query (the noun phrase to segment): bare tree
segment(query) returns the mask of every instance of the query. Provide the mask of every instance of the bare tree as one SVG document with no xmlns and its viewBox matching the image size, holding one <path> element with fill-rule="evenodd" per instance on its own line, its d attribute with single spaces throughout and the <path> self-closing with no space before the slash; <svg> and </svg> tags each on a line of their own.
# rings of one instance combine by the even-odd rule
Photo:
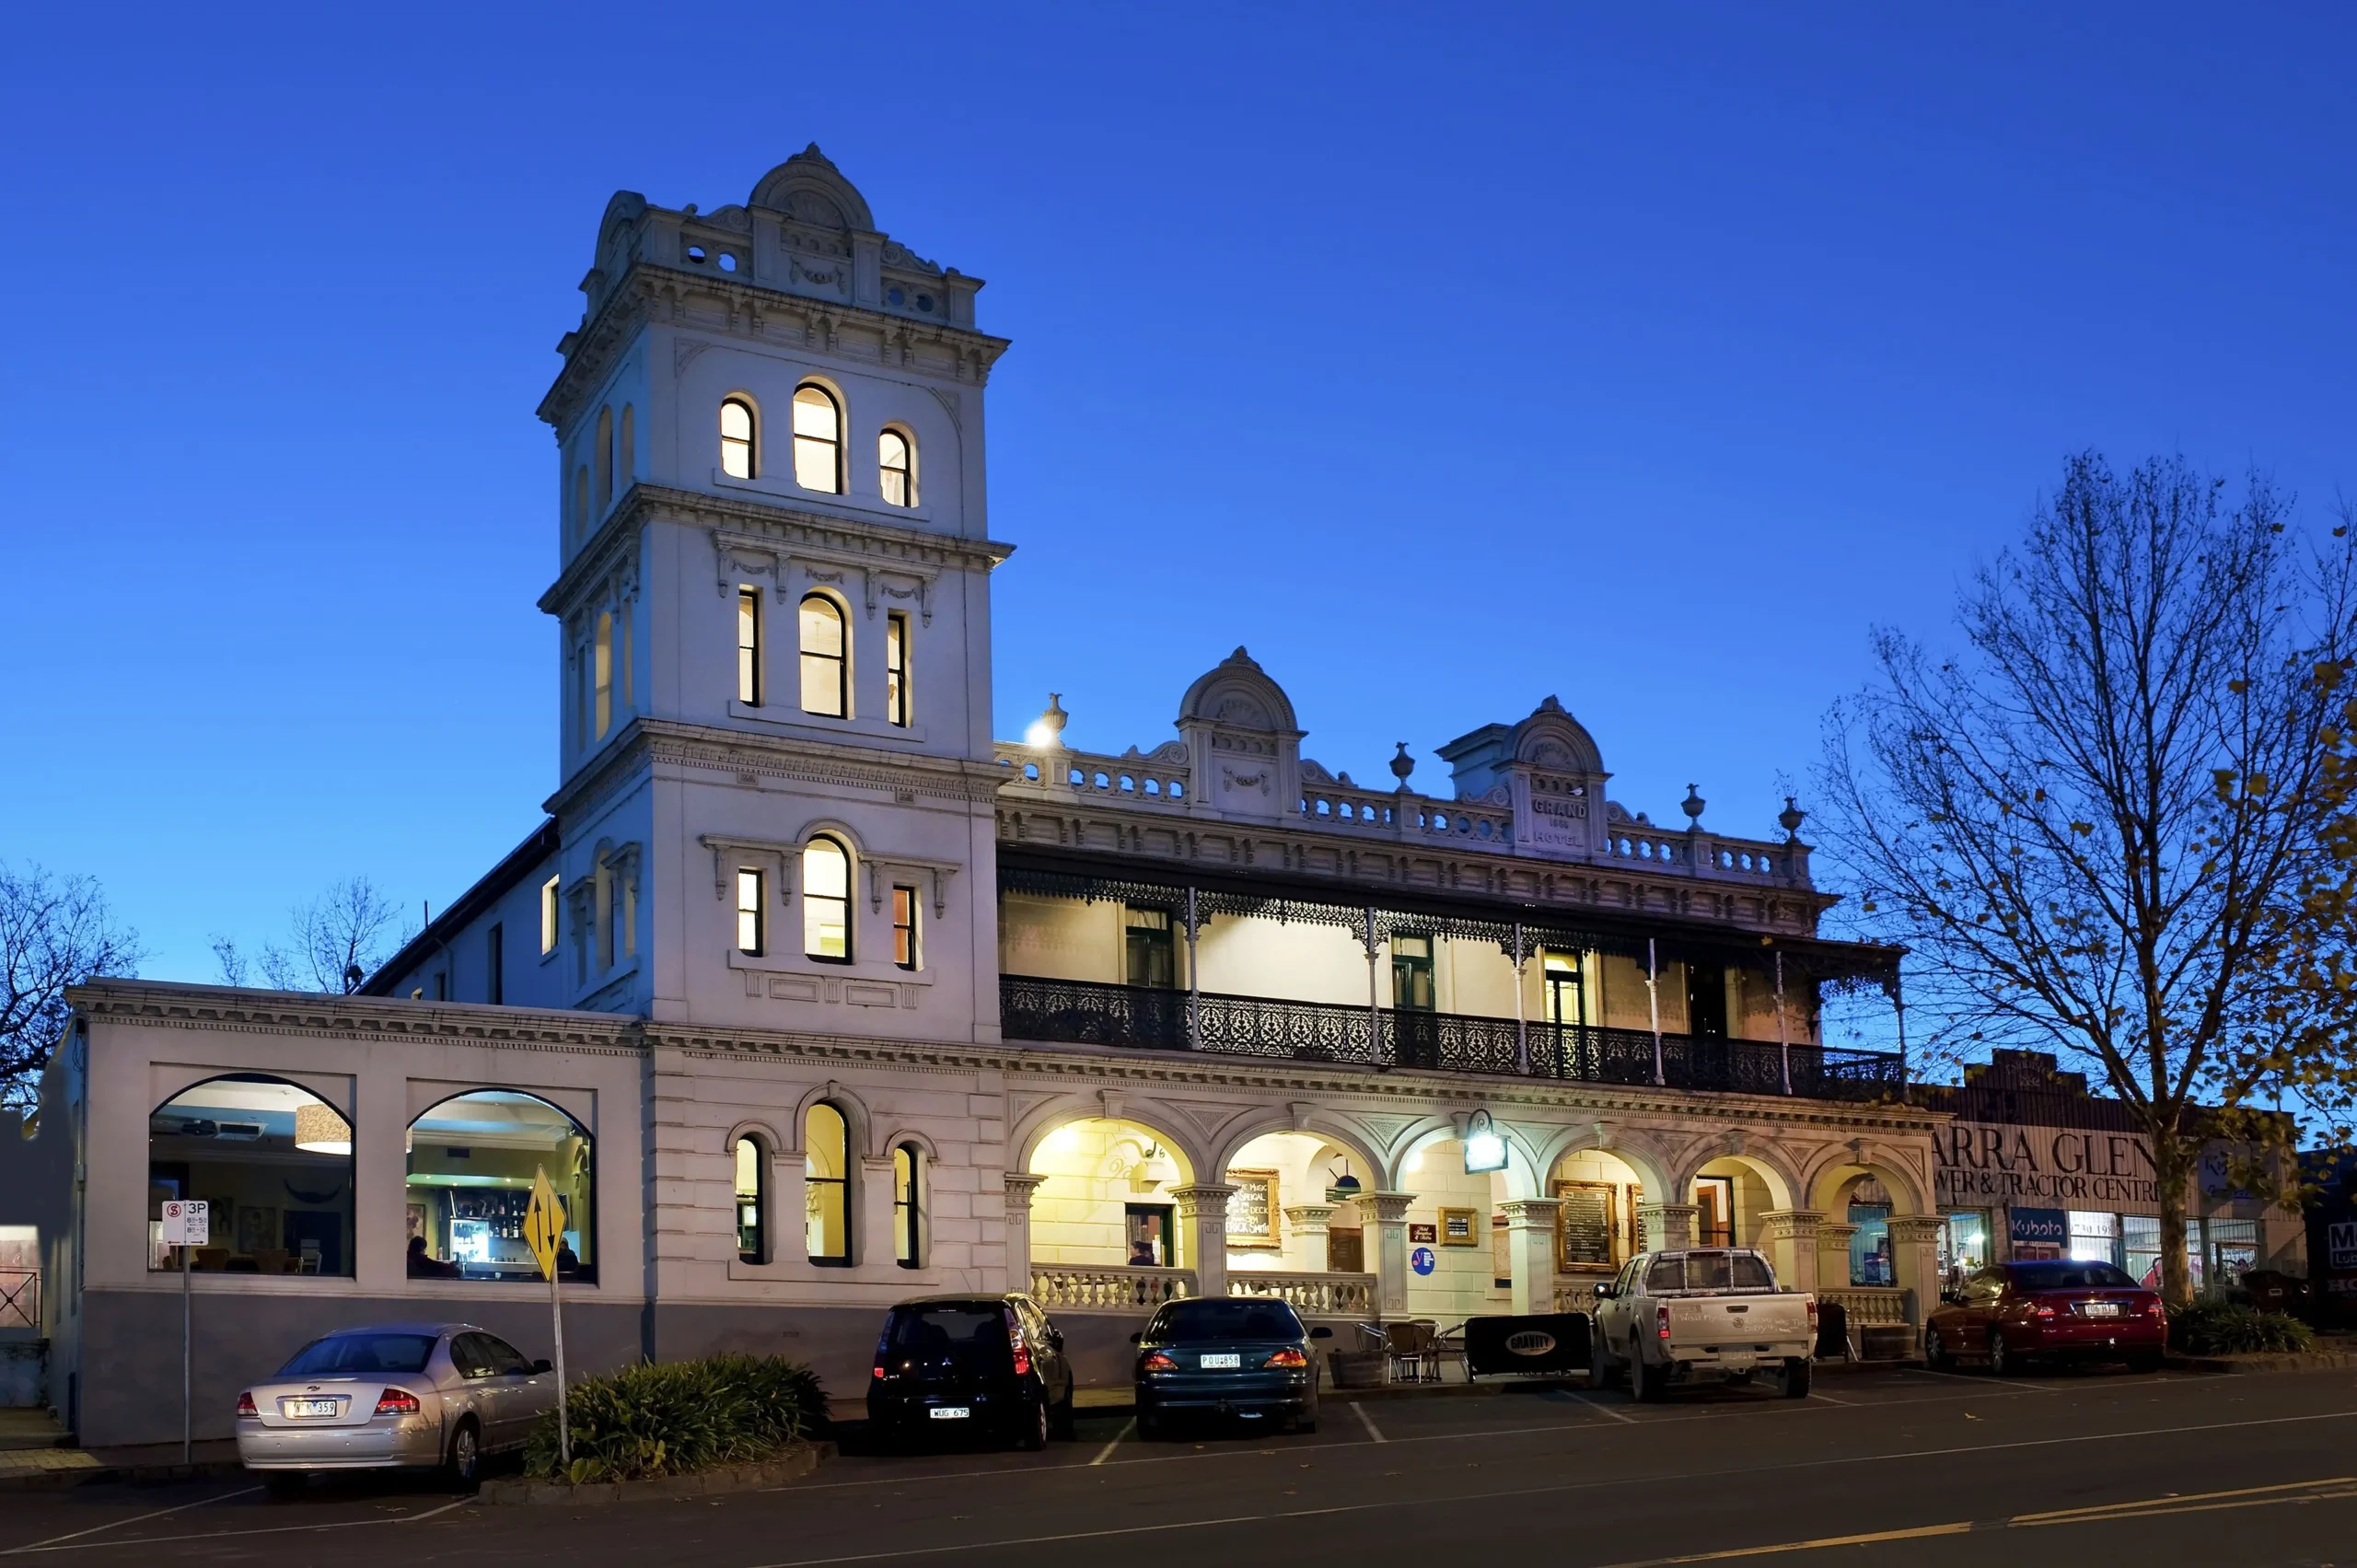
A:
<svg viewBox="0 0 2357 1568">
<path fill-rule="evenodd" d="M 289 944 L 267 944 L 250 959 L 229 935 L 215 935 L 211 944 L 222 984 L 245 985 L 257 968 L 268 984 L 278 990 L 342 993 L 356 991 L 375 970 L 414 935 L 416 928 L 401 921 L 394 906 L 378 892 L 366 876 L 355 876 L 336 883 L 319 896 L 289 911 Z"/>
<path fill-rule="evenodd" d="M 2022 547 L 1977 575 L 1958 600 L 1967 653 L 1943 661 L 1895 630 L 1874 633 L 1879 679 L 1831 715 L 1822 776 L 1826 848 L 1856 889 L 1859 919 L 1912 948 L 1913 1012 L 1933 1019 L 1932 1050 L 1953 1062 L 2004 1043 L 2044 1043 L 2090 1066 L 2132 1110 L 2153 1150 L 2160 1212 L 2163 1295 L 2174 1305 L 2189 1300 L 2185 1199 L 2205 1142 L 2222 1128 L 2288 1144 L 2282 1119 L 2255 1114 L 2269 1097 L 2350 1074 L 2350 992 L 2284 984 L 2291 950 L 2316 934 L 2313 892 L 2332 861 L 2326 839 L 2350 798 L 2332 761 L 2343 745 L 2344 677 L 2357 639 L 2357 560 L 2343 528 L 2327 544 L 2287 532 L 2288 504 L 2257 478 L 2237 502 L 2179 459 L 2154 460 L 2121 480 L 2091 453 L 2067 462 L 2060 489 L 2035 515 Z"/>
<path fill-rule="evenodd" d="M 68 1021 L 64 989 L 99 975 L 132 976 L 143 956 L 135 932 L 115 925 L 96 879 L 86 877 L 57 877 L 34 865 L 18 872 L 0 864 L 0 1105 L 29 1106 L 36 1097 L 38 1082 Z"/>
</svg>

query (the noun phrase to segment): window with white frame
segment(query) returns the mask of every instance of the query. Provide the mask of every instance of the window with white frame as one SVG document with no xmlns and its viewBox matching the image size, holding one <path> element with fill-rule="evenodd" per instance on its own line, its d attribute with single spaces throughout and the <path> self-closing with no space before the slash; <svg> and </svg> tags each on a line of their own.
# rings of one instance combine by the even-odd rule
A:
<svg viewBox="0 0 2357 1568">
<path fill-rule="evenodd" d="M 906 727 L 910 725 L 910 630 L 907 614 L 895 611 L 888 614 L 886 632 L 886 720 L 894 726 Z"/>
<path fill-rule="evenodd" d="M 890 505 L 911 508 L 917 505 L 915 449 L 912 438 L 899 429 L 888 427 L 879 434 L 878 444 L 879 484 L 883 499 Z"/>
<path fill-rule="evenodd" d="M 802 711 L 821 716 L 842 717 L 849 714 L 846 621 L 842 608 L 828 595 L 815 592 L 804 596 L 799 607 L 799 666 Z"/>
<path fill-rule="evenodd" d="M 741 868 L 737 872 L 736 888 L 737 948 L 741 953 L 756 957 L 763 953 L 763 876 L 758 869 Z"/>
<path fill-rule="evenodd" d="M 720 455 L 722 470 L 727 477 L 748 480 L 754 476 L 756 424 L 754 412 L 749 401 L 731 397 L 721 403 L 719 413 Z"/>
<path fill-rule="evenodd" d="M 823 962 L 848 963 L 853 958 L 850 923 L 850 859 L 844 848 L 832 838 L 822 836 L 814 838 L 802 853 L 805 956 Z"/>
<path fill-rule="evenodd" d="M 552 953 L 557 946 L 559 935 L 559 909 L 560 876 L 552 876 L 540 887 L 540 951 L 543 956 Z"/>
<path fill-rule="evenodd" d="M 761 610 L 760 591 L 749 587 L 738 589 L 737 600 L 737 700 L 747 705 L 759 706 L 761 702 Z"/>
<path fill-rule="evenodd" d="M 842 418 L 840 406 L 831 392 L 815 383 L 804 383 L 793 396 L 792 413 L 795 481 L 805 490 L 833 494 L 842 494 Z"/>
</svg>

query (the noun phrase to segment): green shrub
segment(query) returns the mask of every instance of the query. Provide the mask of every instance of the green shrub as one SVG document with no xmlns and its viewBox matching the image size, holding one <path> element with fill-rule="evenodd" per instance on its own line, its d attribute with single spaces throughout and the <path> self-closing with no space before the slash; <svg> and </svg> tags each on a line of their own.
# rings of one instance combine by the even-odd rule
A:
<svg viewBox="0 0 2357 1568">
<path fill-rule="evenodd" d="M 2179 1353 L 2197 1354 L 2305 1351 L 2311 1347 L 2313 1336 L 2307 1325 L 2289 1315 L 2207 1298 L 2171 1316 L 2169 1342 Z"/>
<path fill-rule="evenodd" d="M 527 1474 L 582 1483 L 680 1474 L 725 1465 L 755 1462 L 817 1429 L 825 1412 L 825 1399 L 817 1376 L 807 1367 L 782 1358 L 731 1354 L 682 1363 L 644 1364 L 573 1384 L 567 1390 L 572 1460 L 569 1471 L 560 1467 L 557 1417 L 552 1410 L 534 1427 L 526 1452 Z"/>
</svg>

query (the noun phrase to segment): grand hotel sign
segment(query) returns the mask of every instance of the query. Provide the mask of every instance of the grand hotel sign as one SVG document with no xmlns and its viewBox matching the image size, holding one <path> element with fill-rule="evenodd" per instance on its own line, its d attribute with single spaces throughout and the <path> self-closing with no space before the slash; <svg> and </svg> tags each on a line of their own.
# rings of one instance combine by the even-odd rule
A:
<svg viewBox="0 0 2357 1568">
<path fill-rule="evenodd" d="M 2008 1204 L 2119 1211 L 2132 1206 L 2158 1210 L 2157 1186 L 2149 1147 L 2142 1137 L 2123 1132 L 1956 1121 L 1933 1133 L 1936 1202 L 1945 1207 L 1984 1207 Z"/>
</svg>

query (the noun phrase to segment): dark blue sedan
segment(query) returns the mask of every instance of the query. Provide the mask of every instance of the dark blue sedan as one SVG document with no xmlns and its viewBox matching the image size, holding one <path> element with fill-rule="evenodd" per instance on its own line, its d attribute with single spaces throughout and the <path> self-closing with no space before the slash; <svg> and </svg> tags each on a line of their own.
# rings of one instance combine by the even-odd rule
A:
<svg viewBox="0 0 2357 1568">
<path fill-rule="evenodd" d="M 1160 1307 L 1145 1330 L 1132 1339 L 1140 1347 L 1134 1377 L 1138 1431 L 1148 1441 L 1164 1436 L 1173 1418 L 1194 1413 L 1268 1423 L 1306 1432 L 1317 1429 L 1318 1365 L 1309 1341 L 1331 1337 L 1329 1328 L 1306 1330 L 1290 1305 L 1273 1298 L 1217 1297 L 1174 1300 Z"/>
</svg>

